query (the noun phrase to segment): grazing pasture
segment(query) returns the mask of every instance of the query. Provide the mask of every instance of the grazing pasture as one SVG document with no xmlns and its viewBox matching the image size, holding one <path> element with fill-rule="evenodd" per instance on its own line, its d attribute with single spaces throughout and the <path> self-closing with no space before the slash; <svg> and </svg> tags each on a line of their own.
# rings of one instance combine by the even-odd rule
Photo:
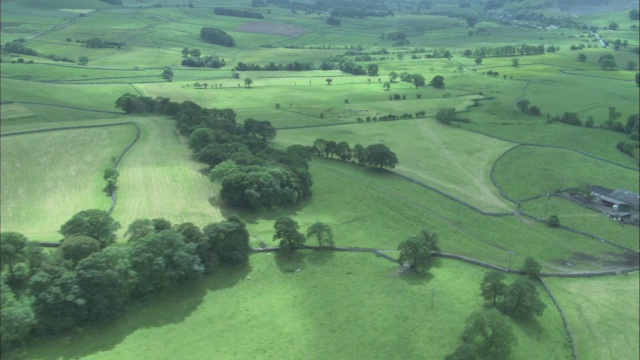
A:
<svg viewBox="0 0 640 360">
<path fill-rule="evenodd" d="M 22 233 L 32 240 L 47 241 L 57 241 L 62 237 L 57 232 L 62 224 L 74 214 L 85 209 L 96 209 L 107 210 L 111 204 L 111 200 L 102 190 L 106 183 L 102 177 L 104 169 L 110 166 L 112 157 L 117 157 L 120 153 L 134 138 L 134 128 L 130 124 L 115 127 L 55 131 L 6 137 L 2 137 L 1 190 L 2 199 L 1 206 L 2 220 L 0 224 L 2 231 L 16 231 Z"/>
<path fill-rule="evenodd" d="M 91 359 L 138 358 L 142 357 L 169 358 L 184 356 L 185 347 L 189 348 L 190 357 L 212 357 L 230 359 L 265 358 L 295 358 L 299 357 L 325 359 L 424 357 L 439 359 L 452 352 L 459 345 L 465 319 L 473 312 L 482 308 L 483 301 L 478 288 L 485 270 L 470 265 L 443 259 L 427 278 L 399 277 L 399 265 L 369 254 L 347 253 L 331 253 L 304 251 L 295 260 L 285 261 L 270 253 L 251 255 L 251 266 L 235 269 L 222 269 L 215 274 L 192 283 L 180 285 L 177 289 L 110 323 L 86 328 L 75 334 L 59 339 L 44 341 L 24 349 L 18 359 L 86 358 Z M 561 318 L 547 297 L 542 293 L 547 309 L 542 317 L 532 322 L 508 321 L 519 342 L 513 349 L 513 358 L 526 358 L 529 353 L 536 352 L 555 359 L 571 359 Z"/>
</svg>

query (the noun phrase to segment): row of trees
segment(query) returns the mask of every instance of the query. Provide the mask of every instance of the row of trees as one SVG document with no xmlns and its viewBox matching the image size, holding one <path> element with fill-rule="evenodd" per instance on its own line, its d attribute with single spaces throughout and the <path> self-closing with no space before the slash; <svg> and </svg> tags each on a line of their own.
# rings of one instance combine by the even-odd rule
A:
<svg viewBox="0 0 640 360">
<path fill-rule="evenodd" d="M 304 63 L 295 61 L 297 62 L 289 63 L 284 65 L 280 63 L 276 65 L 273 61 L 265 65 L 258 65 L 260 64 L 238 62 L 237 67 L 236 65 L 235 70 L 240 71 L 280 71 L 284 70 L 291 71 L 306 71 L 315 69 L 313 63 Z"/>
<path fill-rule="evenodd" d="M 519 55 L 540 55 L 545 53 L 545 47 L 543 44 L 537 45 L 517 44 L 515 45 L 507 45 L 493 48 L 487 47 L 478 48 L 474 50 L 468 49 L 463 51 L 462 55 L 469 58 L 501 57 Z"/>
<path fill-rule="evenodd" d="M 379 68 L 377 64 L 369 64 L 365 67 L 352 61 L 343 60 L 338 63 L 338 69 L 343 72 L 355 75 L 360 75 L 377 76 L 378 74 Z"/>
<path fill-rule="evenodd" d="M 128 245 L 114 245 L 115 233 L 120 227 L 104 210 L 86 210 L 75 215 L 61 227 L 60 232 L 64 237 L 62 244 L 56 251 L 44 252 L 40 246 L 18 233 L 4 232 L 0 234 L 2 269 L 8 270 L 8 276 L 2 276 L 1 304 L 2 320 L 2 351 L 7 350 L 13 345 L 34 335 L 58 334 L 76 326 L 112 320 L 127 310 L 131 306 L 180 282 L 211 272 L 221 264 L 246 263 L 250 252 L 249 235 L 244 223 L 235 216 L 221 222 L 210 224 L 201 229 L 191 223 L 175 225 L 164 219 L 138 219 L 130 225 L 126 234 L 129 238 Z"/>
<path fill-rule="evenodd" d="M 520 99 L 517 103 L 516 101 L 516 105 L 521 111 L 521 112 L 529 114 L 535 116 L 539 116 L 541 115 L 541 111 L 539 107 L 535 105 L 530 105 L 530 101 L 526 99 Z"/>
<path fill-rule="evenodd" d="M 311 154 L 322 157 L 335 158 L 345 161 L 350 161 L 357 162 L 358 164 L 381 168 L 385 167 L 394 168 L 398 163 L 397 155 L 389 149 L 385 144 L 375 144 L 365 147 L 357 143 L 352 149 L 347 142 L 336 142 L 331 140 L 327 140 L 319 138 L 315 140 L 309 150 Z"/>
<path fill-rule="evenodd" d="M 235 42 L 233 38 L 221 29 L 210 27 L 203 27 L 200 32 L 200 36 L 203 40 L 213 44 L 219 45 L 227 47 L 235 47 Z"/>
</svg>

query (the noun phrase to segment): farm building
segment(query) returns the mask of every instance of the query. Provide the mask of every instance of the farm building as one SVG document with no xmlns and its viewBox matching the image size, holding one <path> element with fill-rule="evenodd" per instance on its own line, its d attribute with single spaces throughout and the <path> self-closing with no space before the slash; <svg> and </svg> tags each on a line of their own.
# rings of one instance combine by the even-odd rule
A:
<svg viewBox="0 0 640 360">
<path fill-rule="evenodd" d="M 615 205 L 617 209 L 627 212 L 633 212 L 637 213 L 639 211 L 640 201 L 640 195 L 636 193 L 623 189 L 613 190 L 595 186 L 590 187 L 592 193 L 601 204 L 612 207 Z"/>
</svg>

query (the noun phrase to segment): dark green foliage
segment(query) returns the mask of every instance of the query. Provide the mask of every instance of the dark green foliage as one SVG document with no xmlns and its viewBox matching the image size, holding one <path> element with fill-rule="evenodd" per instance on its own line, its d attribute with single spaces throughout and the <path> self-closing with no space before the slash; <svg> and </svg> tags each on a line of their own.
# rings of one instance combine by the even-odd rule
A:
<svg viewBox="0 0 640 360">
<path fill-rule="evenodd" d="M 531 257 L 527 257 L 524 262 L 523 266 L 521 270 L 528 276 L 532 279 L 534 279 L 538 278 L 542 267 L 535 259 Z"/>
<path fill-rule="evenodd" d="M 207 236 L 195 224 L 188 222 L 175 226 L 175 230 L 184 236 L 185 243 L 195 245 L 195 254 L 200 258 L 200 262 L 204 267 L 204 272 L 210 272 L 218 265 L 219 261 L 218 255 L 210 250 Z"/>
<path fill-rule="evenodd" d="M 2 232 L 0 235 L 0 263 L 3 270 L 7 266 L 9 270 L 9 276 L 14 277 L 14 269 L 17 264 L 25 260 L 25 252 L 27 245 L 27 238 L 22 234 L 14 232 Z"/>
<path fill-rule="evenodd" d="M 429 84 L 431 86 L 432 86 L 437 89 L 441 89 L 444 88 L 445 84 L 444 81 L 444 77 L 440 75 L 435 75 Z"/>
<path fill-rule="evenodd" d="M 275 139 L 277 133 L 275 128 L 271 124 L 269 121 L 260 121 L 250 118 L 249 118 L 244 121 L 244 133 L 248 136 L 261 139 L 265 141 Z"/>
<path fill-rule="evenodd" d="M 79 295 L 85 302 L 84 307 L 86 311 L 85 319 L 89 322 L 96 322 L 113 319 L 123 312 L 127 303 L 133 280 L 133 274 L 129 270 L 127 253 L 129 249 L 121 247 L 110 247 L 98 252 L 94 253 L 79 262 L 75 269 L 76 281 L 79 291 Z"/>
<path fill-rule="evenodd" d="M 322 222 L 316 222 L 311 226 L 307 229 L 306 236 L 308 240 L 315 237 L 318 243 L 318 246 L 334 246 L 333 235 L 332 230 L 330 226 Z"/>
<path fill-rule="evenodd" d="M 57 334 L 83 322 L 86 317 L 85 299 L 81 297 L 80 290 L 77 284 L 76 274 L 65 267 L 62 259 L 52 256 L 44 262 L 41 269 L 31 277 L 29 284 L 30 292 L 33 298 L 32 306 L 37 322 L 34 330 L 39 334 Z"/>
<path fill-rule="evenodd" d="M 156 234 L 152 234 L 144 238 L 132 243 L 128 257 L 131 269 L 136 275 L 134 291 L 134 298 L 142 297 L 165 289 L 179 281 L 194 277 L 203 272 L 203 267 L 200 263 L 200 259 L 195 254 L 196 245 L 192 243 L 187 244 L 181 234 L 172 229 L 162 231 Z"/>
<path fill-rule="evenodd" d="M 617 64 L 613 55 L 609 54 L 605 54 L 600 57 L 598 61 L 602 69 L 612 69 L 617 67 Z"/>
<path fill-rule="evenodd" d="M 86 258 L 92 254 L 100 251 L 100 243 L 96 240 L 90 237 L 83 235 L 73 235 L 64 239 L 61 246 L 59 247 L 62 257 L 66 260 L 70 260 L 74 266 L 81 260 Z"/>
<path fill-rule="evenodd" d="M 512 330 L 502 315 L 495 310 L 475 312 L 468 319 L 462 338 L 464 342 L 473 345 L 464 349 L 464 353 L 468 353 L 474 346 L 477 350 L 477 354 L 479 358 L 488 359 L 506 359 L 509 355 L 511 351 L 511 347 L 517 343 L 517 339 Z"/>
<path fill-rule="evenodd" d="M 434 264 L 434 259 L 432 252 L 440 250 L 438 243 L 438 239 L 436 234 L 431 233 L 424 228 L 420 233 L 405 240 L 397 247 L 400 252 L 399 261 L 403 263 L 409 263 L 411 268 L 420 273 L 423 273 L 429 270 Z"/>
<path fill-rule="evenodd" d="M 631 9 L 628 14 L 630 20 L 640 20 L 640 13 L 638 9 Z"/>
<path fill-rule="evenodd" d="M 418 74 L 413 74 L 412 77 L 413 82 L 416 87 L 417 88 L 418 88 L 425 85 L 425 79 L 422 75 Z"/>
<path fill-rule="evenodd" d="M 560 226 L 560 221 L 558 216 L 556 215 L 550 215 L 545 221 L 546 225 L 550 227 L 556 227 Z"/>
<path fill-rule="evenodd" d="M 235 46 L 235 42 L 233 38 L 220 29 L 211 27 L 203 27 L 201 30 L 200 37 L 204 40 L 210 43 L 219 45 L 227 47 L 231 47 Z"/>
<path fill-rule="evenodd" d="M 269 208 L 275 206 L 294 204 L 309 195 L 310 189 L 310 180 L 302 181 L 299 175 L 287 168 L 278 166 L 254 166 L 238 166 L 235 170 L 224 177 L 221 182 L 222 186 L 220 193 L 222 200 L 231 207 L 262 208 Z M 301 169 L 305 174 L 307 169 Z"/>
<path fill-rule="evenodd" d="M 501 304 L 501 310 L 505 313 L 516 318 L 524 319 L 528 319 L 534 316 L 541 316 L 543 313 L 546 306 L 540 298 L 535 285 L 530 279 L 522 277 L 518 279 L 512 284 L 508 288 L 504 296 L 503 302 Z"/>
<path fill-rule="evenodd" d="M 115 242 L 116 237 L 115 232 L 120 229 L 120 224 L 114 220 L 106 211 L 95 209 L 82 211 L 74 215 L 71 219 L 61 226 L 60 233 L 66 238 L 75 235 L 84 235 L 96 239 L 100 244 L 100 248 L 104 248 L 109 245 Z"/>
<path fill-rule="evenodd" d="M 129 236 L 128 242 L 133 242 L 143 238 L 154 232 L 153 227 L 151 220 L 147 219 L 137 219 L 129 225 L 126 232 L 125 232 L 124 236 Z"/>
<path fill-rule="evenodd" d="M 163 70 L 162 75 L 161 73 L 162 78 L 169 82 L 171 82 L 173 78 L 174 74 L 171 68 L 172 67 L 165 67 Z"/>
<path fill-rule="evenodd" d="M 0 348 L 3 353 L 11 349 L 12 345 L 20 341 L 25 340 L 36 322 L 35 317 L 31 305 L 26 297 L 18 298 L 4 282 L 1 283 L 0 296 L 0 317 L 2 321 L 0 321 Z"/>
<path fill-rule="evenodd" d="M 386 145 L 382 144 L 375 144 L 367 146 L 366 151 L 366 163 L 371 166 L 381 168 L 385 167 L 394 168 L 398 164 L 398 160 L 395 153 L 390 150 Z"/>
<path fill-rule="evenodd" d="M 94 38 L 90 38 L 85 42 L 85 46 L 89 48 L 104 48 L 105 46 L 105 42 L 101 39 L 98 37 L 92 37 Z"/>
<path fill-rule="evenodd" d="M 331 15 L 328 19 L 327 17 L 326 23 L 330 25 L 339 26 L 341 25 L 341 20 L 338 19 L 332 16 Z"/>
<path fill-rule="evenodd" d="M 498 300 L 500 300 L 505 293 L 507 288 L 506 284 L 503 282 L 506 277 L 504 273 L 493 271 L 489 272 L 485 273 L 480 287 L 481 291 L 481 294 L 487 302 L 491 302 L 493 306 L 496 306 Z"/>
<path fill-rule="evenodd" d="M 585 54 L 581 53 L 578 56 L 578 61 L 581 62 L 585 62 L 587 60 L 587 56 Z"/>
<path fill-rule="evenodd" d="M 200 58 L 195 56 L 193 57 L 188 57 L 182 60 L 181 64 L 182 66 L 191 67 L 219 68 L 223 67 L 227 64 L 224 59 L 217 56 L 208 56 Z M 192 52 L 197 50 L 195 48 Z"/>
<path fill-rule="evenodd" d="M 298 231 L 300 227 L 297 222 L 289 217 L 285 216 L 280 216 L 282 217 L 277 218 L 274 224 L 275 233 L 273 236 L 273 240 L 280 240 L 279 245 L 280 247 L 285 248 L 291 250 L 303 245 L 305 243 L 306 239 L 303 234 Z"/>
<path fill-rule="evenodd" d="M 249 245 L 249 234 L 243 221 L 239 218 L 234 216 L 229 218 L 225 221 L 219 223 L 207 225 L 203 228 L 203 232 L 207 239 L 207 243 L 210 250 L 218 256 L 221 262 L 234 263 L 244 263 L 248 260 L 251 249 Z"/>
<path fill-rule="evenodd" d="M 89 61 L 88 57 L 86 56 L 80 56 L 78 60 L 78 64 L 81 65 L 87 65 Z"/>
<path fill-rule="evenodd" d="M 172 226 L 171 222 L 165 219 L 160 218 L 156 218 L 151 220 L 154 232 L 158 233 L 164 230 L 170 230 Z"/>
<path fill-rule="evenodd" d="M 523 98 L 517 102 L 516 101 L 516 106 L 523 112 L 527 112 L 529 108 L 529 104 L 530 104 L 529 100 Z"/>
<path fill-rule="evenodd" d="M 474 344 L 468 343 L 464 343 L 457 347 L 454 353 L 450 354 L 445 357 L 445 360 L 480 360 L 477 354 L 478 349 Z"/>
<path fill-rule="evenodd" d="M 447 125 L 456 120 L 455 108 L 446 108 L 448 109 L 443 109 L 439 110 L 436 114 L 436 120 L 441 123 Z"/>
<path fill-rule="evenodd" d="M 3 52 L 10 53 L 20 54 L 34 56 L 38 56 L 39 54 L 38 52 L 30 48 L 26 47 L 24 41 L 16 40 L 15 41 L 7 42 L 2 49 Z"/>
</svg>

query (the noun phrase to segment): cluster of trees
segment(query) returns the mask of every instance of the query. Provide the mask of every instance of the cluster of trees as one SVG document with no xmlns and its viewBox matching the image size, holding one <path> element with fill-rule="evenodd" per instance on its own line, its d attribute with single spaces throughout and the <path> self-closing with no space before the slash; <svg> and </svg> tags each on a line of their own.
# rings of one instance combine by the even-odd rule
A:
<svg viewBox="0 0 640 360">
<path fill-rule="evenodd" d="M 224 8 L 220 7 L 214 7 L 214 14 L 224 16 L 241 17 L 246 18 L 261 19 L 265 19 L 262 13 L 257 12 L 249 10 L 237 9 Z"/>
<path fill-rule="evenodd" d="M 322 157 L 335 158 L 345 161 L 357 162 L 358 164 L 381 168 L 386 167 L 393 168 L 398 164 L 398 160 L 396 154 L 383 144 L 375 144 L 365 147 L 357 143 L 352 149 L 347 142 L 336 142 L 331 140 L 327 140 L 319 138 L 315 140 L 313 144 L 308 150 L 311 154 Z"/>
<path fill-rule="evenodd" d="M 243 124 L 237 124 L 235 119 L 236 115 L 232 109 L 207 109 L 189 101 L 177 103 L 161 97 L 153 99 L 129 94 L 125 94 L 116 100 L 116 107 L 128 113 L 158 113 L 172 116 L 176 121 L 179 132 L 189 138 L 189 145 L 196 159 L 213 167 L 210 176 L 211 180 L 221 183 L 220 195 L 225 204 L 231 207 L 252 209 L 294 204 L 311 196 L 312 181 L 308 168 L 309 154 L 299 150 L 295 145 L 285 151 L 269 148 L 267 142 L 275 138 L 276 131 L 269 121 L 246 119 Z"/>
<path fill-rule="evenodd" d="M 490 70 L 483 73 L 487 75 L 488 76 L 495 77 L 499 77 L 499 72 Z"/>
<path fill-rule="evenodd" d="M 463 56 L 470 58 L 500 57 L 519 55 L 540 55 L 545 53 L 545 47 L 543 44 L 537 45 L 518 44 L 514 45 L 507 45 L 499 47 L 490 48 L 488 47 L 484 47 L 473 50 L 469 49 L 463 51 Z"/>
<path fill-rule="evenodd" d="M 225 59 L 218 56 L 208 56 L 201 58 L 201 51 L 198 49 L 191 49 L 184 47 L 182 53 L 183 59 L 181 63 L 181 66 L 194 67 L 220 68 L 225 66 Z"/>
<path fill-rule="evenodd" d="M 203 27 L 200 33 L 200 37 L 204 40 L 210 43 L 227 47 L 235 47 L 235 42 L 233 38 L 221 29 L 210 27 Z"/>
<path fill-rule="evenodd" d="M 423 75 L 417 74 L 410 74 L 407 72 L 403 72 L 398 74 L 393 70 L 389 75 L 390 82 L 395 82 L 399 77 L 402 82 L 412 83 L 417 88 L 425 85 L 426 80 Z M 444 86 L 444 82 L 441 83 L 436 80 L 437 85 L 441 85 Z M 385 87 L 387 90 L 391 87 L 385 84 Z M 444 78 L 440 77 L 443 82 Z"/>
<path fill-rule="evenodd" d="M 112 196 L 112 195 L 117 189 L 117 180 L 119 176 L 118 170 L 114 167 L 110 167 L 104 170 L 103 178 L 106 182 L 106 186 L 102 189 L 108 196 Z"/>
<path fill-rule="evenodd" d="M 435 116 L 437 121 L 445 125 L 449 125 L 453 122 L 471 123 L 471 119 L 462 118 L 457 116 L 455 108 L 445 108 L 438 111 Z"/>
<path fill-rule="evenodd" d="M 463 343 L 451 354 L 444 358 L 447 360 L 472 359 L 506 359 L 511 351 L 511 347 L 518 342 L 507 322 L 505 315 L 521 320 L 529 320 L 534 316 L 542 316 L 546 306 L 540 298 L 534 281 L 538 277 L 541 267 L 533 258 L 527 258 L 522 269 L 528 277 L 521 277 L 509 285 L 503 283 L 506 278 L 504 273 L 493 271 L 485 273 L 480 286 L 481 294 L 490 309 L 477 311 L 469 317 L 462 336 Z"/>
<path fill-rule="evenodd" d="M 235 70 L 240 71 L 280 71 L 284 70 L 291 71 L 306 71 L 315 69 L 313 63 L 304 63 L 295 61 L 297 62 L 289 63 L 284 65 L 280 63 L 276 65 L 273 61 L 266 65 L 258 65 L 260 64 L 238 62 L 237 67 L 236 65 Z"/>
<path fill-rule="evenodd" d="M 20 54 L 24 55 L 37 56 L 40 54 L 35 50 L 26 46 L 24 40 L 15 40 L 6 43 L 2 48 L 2 52 Z"/>
<path fill-rule="evenodd" d="M 117 42 L 102 40 L 101 38 L 97 37 L 92 37 L 83 42 L 87 48 L 116 48 L 120 49 L 121 47 L 126 45 L 125 43 L 121 42 Z"/>
<path fill-rule="evenodd" d="M 331 16 L 338 17 L 359 18 L 361 19 L 367 17 L 379 17 L 394 16 L 394 12 L 390 10 L 380 9 L 371 8 L 369 3 L 367 3 L 366 7 L 356 7 L 342 6 L 333 8 L 330 12 Z"/>
<path fill-rule="evenodd" d="M 539 107 L 535 105 L 530 105 L 530 101 L 526 99 L 523 98 L 516 103 L 516 105 L 521 111 L 521 112 L 529 114 L 535 116 L 539 116 L 541 115 L 541 111 Z"/>
<path fill-rule="evenodd" d="M 317 241 L 319 247 L 333 246 L 334 244 L 333 232 L 330 226 L 322 222 L 316 222 L 309 227 L 306 232 L 306 236 L 299 231 L 300 227 L 296 221 L 287 216 L 282 216 L 277 218 L 274 224 L 275 232 L 272 239 L 275 241 L 279 240 L 279 246 L 287 250 L 293 250 L 304 245 L 307 240 L 313 240 Z"/>
<path fill-rule="evenodd" d="M 343 72 L 355 75 L 360 75 L 377 76 L 379 69 L 377 64 L 369 64 L 365 67 L 352 61 L 343 60 L 338 63 L 338 69 Z"/>
<path fill-rule="evenodd" d="M 340 26 L 341 24 L 341 20 L 332 16 L 331 15 L 328 19 L 327 17 L 326 23 L 330 25 L 336 26 Z"/>
<path fill-rule="evenodd" d="M 403 40 L 407 38 L 407 34 L 403 31 L 394 31 L 396 32 L 384 33 L 380 35 L 380 40 L 385 40 L 394 41 Z"/>
<path fill-rule="evenodd" d="M 244 223 L 238 217 L 231 217 L 224 221 L 210 224 L 201 229 L 191 223 L 175 225 L 164 219 L 138 219 L 130 225 L 126 234 L 129 238 L 128 245 L 115 245 L 115 232 L 121 227 L 107 212 L 100 210 L 85 210 L 75 215 L 59 229 L 64 238 L 60 247 L 53 251 L 44 252 L 38 243 L 30 242 L 21 233 L 3 232 L 0 236 L 2 270 L 8 272 L 1 277 L 2 347 L 3 351 L 33 335 L 59 334 L 73 327 L 111 320 L 119 316 L 131 306 L 185 280 L 210 272 L 222 264 L 246 263 L 250 252 L 249 234 Z"/>
</svg>

